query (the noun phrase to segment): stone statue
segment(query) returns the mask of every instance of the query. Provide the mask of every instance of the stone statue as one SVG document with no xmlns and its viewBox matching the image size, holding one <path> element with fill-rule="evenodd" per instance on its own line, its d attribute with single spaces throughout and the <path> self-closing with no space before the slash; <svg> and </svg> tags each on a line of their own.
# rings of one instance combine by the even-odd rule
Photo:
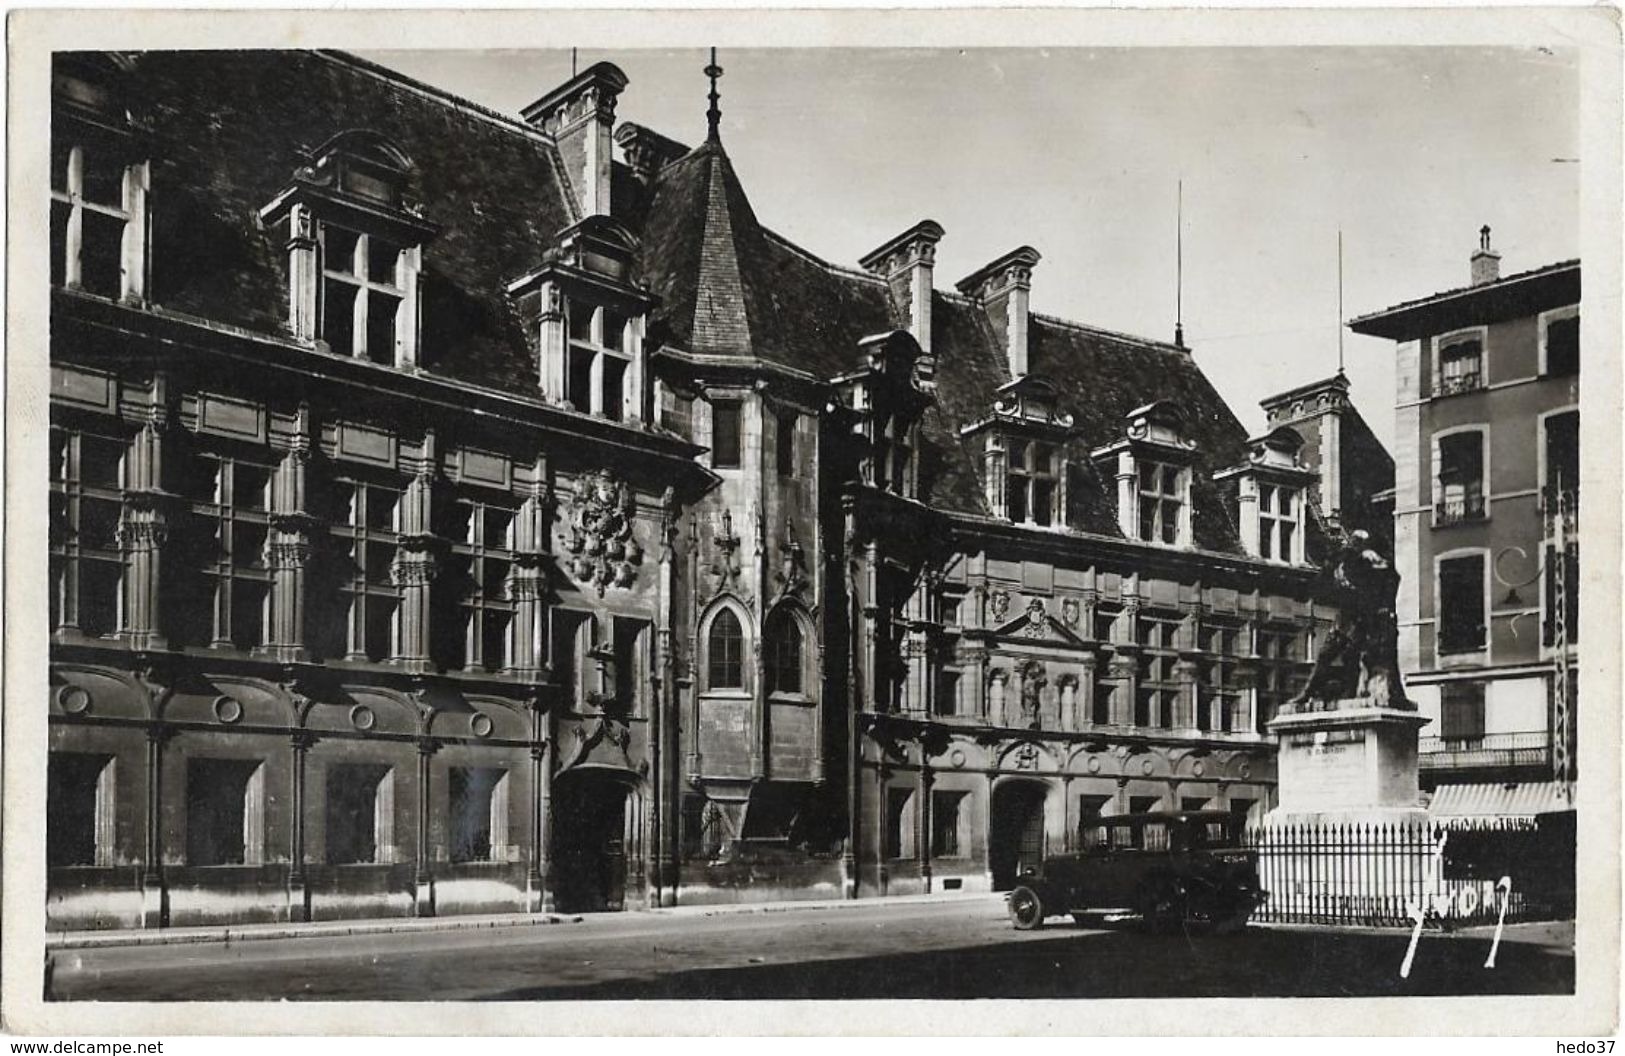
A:
<svg viewBox="0 0 1625 1056">
<path fill-rule="evenodd" d="M 1395 603 L 1399 577 L 1389 561 L 1374 549 L 1369 533 L 1358 529 L 1351 533 L 1330 567 L 1338 596 L 1339 620 L 1318 649 L 1312 674 L 1302 691 L 1281 710 L 1286 713 L 1334 710 L 1340 707 L 1380 707 L 1414 710 L 1416 705 L 1407 699 L 1399 676 L 1397 651 L 1398 639 Z"/>
<path fill-rule="evenodd" d="M 1022 671 L 1023 676 L 1020 702 L 1022 722 L 1027 728 L 1037 729 L 1040 725 L 1041 690 L 1048 680 L 1043 676 L 1043 667 L 1035 662 L 1030 662 Z"/>
</svg>

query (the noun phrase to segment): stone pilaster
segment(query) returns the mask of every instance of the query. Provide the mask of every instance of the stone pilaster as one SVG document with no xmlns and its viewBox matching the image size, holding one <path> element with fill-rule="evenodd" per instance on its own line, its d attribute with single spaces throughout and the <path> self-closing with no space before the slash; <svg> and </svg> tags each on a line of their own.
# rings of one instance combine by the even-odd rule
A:
<svg viewBox="0 0 1625 1056">
<path fill-rule="evenodd" d="M 308 751 L 318 740 L 314 733 L 301 729 L 293 732 L 290 737 L 292 756 L 291 803 L 291 833 L 289 887 L 290 918 L 301 922 L 310 920 L 310 895 L 306 873 L 307 858 L 306 839 L 306 774 Z"/>
<path fill-rule="evenodd" d="M 538 341 L 538 382 L 545 400 L 556 405 L 562 405 L 567 400 L 567 384 L 568 332 L 564 296 L 559 286 L 553 282 L 545 282 L 540 291 L 541 305 Z"/>
<path fill-rule="evenodd" d="M 1094 719 L 1098 662 L 1097 654 L 1089 653 L 1079 659 L 1080 668 L 1075 706 L 1076 717 L 1072 729 L 1080 729 L 1093 724 Z"/>
<path fill-rule="evenodd" d="M 426 451 L 421 469 L 413 478 L 402 497 L 399 512 L 400 537 L 399 546 L 391 566 L 391 580 L 400 590 L 398 652 L 394 658 L 411 670 L 424 671 L 429 669 L 430 589 L 438 570 L 431 525 L 433 445 L 431 440 L 425 442 Z"/>
<path fill-rule="evenodd" d="M 177 731 L 162 722 L 152 722 L 146 726 L 146 785 L 147 793 L 144 823 L 144 842 L 141 878 L 141 920 L 143 928 L 167 927 L 169 922 L 169 902 L 164 864 L 163 821 L 163 771 L 166 745 Z"/>
<path fill-rule="evenodd" d="M 318 326 L 318 309 L 321 274 L 316 223 L 308 204 L 295 204 L 290 208 L 288 217 L 289 237 L 285 247 L 289 255 L 289 309 L 288 326 L 293 337 L 303 342 L 315 342 Z"/>
<path fill-rule="evenodd" d="M 435 916 L 434 864 L 430 842 L 431 766 L 433 756 L 438 752 L 439 744 L 430 737 L 422 737 L 417 741 L 418 761 L 417 830 L 414 882 L 414 915 L 424 917 Z"/>
<path fill-rule="evenodd" d="M 308 412 L 302 407 L 299 414 L 299 431 L 272 476 L 270 528 L 265 545 L 266 563 L 271 572 L 270 605 L 266 645 L 269 652 L 282 662 L 297 662 L 307 658 L 305 643 L 307 578 L 312 549 L 313 520 L 308 512 L 306 497 L 309 450 Z"/>
<path fill-rule="evenodd" d="M 127 451 L 125 477 L 125 503 L 117 530 L 118 543 L 125 556 L 124 584 L 120 634 L 135 650 L 159 650 L 167 648 L 161 622 L 162 549 L 168 535 L 164 493 L 160 485 L 162 477 L 163 378 L 154 379 L 154 401 L 148 419 L 133 439 Z"/>
</svg>

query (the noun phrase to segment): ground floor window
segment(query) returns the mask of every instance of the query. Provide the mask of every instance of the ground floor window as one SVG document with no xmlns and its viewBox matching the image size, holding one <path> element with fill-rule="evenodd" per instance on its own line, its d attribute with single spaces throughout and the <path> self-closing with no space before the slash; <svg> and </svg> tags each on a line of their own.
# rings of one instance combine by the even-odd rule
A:
<svg viewBox="0 0 1625 1056">
<path fill-rule="evenodd" d="M 113 846 L 113 787 L 114 761 L 110 755 L 70 752 L 51 752 L 48 760 L 47 815 L 47 863 L 49 867 L 111 865 Z"/>
<path fill-rule="evenodd" d="M 469 767 L 452 767 L 449 772 L 449 812 L 450 860 L 459 863 L 497 860 L 499 849 L 507 845 L 507 770 L 499 768 Z"/>
<path fill-rule="evenodd" d="M 969 845 L 964 832 L 966 818 L 964 804 L 968 793 L 960 791 L 938 791 L 933 793 L 932 804 L 932 852 L 934 857 L 948 858 L 965 856 Z"/>
<path fill-rule="evenodd" d="M 1199 811 L 1207 809 L 1210 802 L 1210 798 L 1197 796 L 1195 797 L 1187 796 L 1180 799 L 1181 811 Z"/>
<path fill-rule="evenodd" d="M 357 864 L 389 861 L 389 849 L 393 841 L 393 780 L 391 767 L 383 765 L 335 765 L 328 770 L 326 780 L 326 861 L 330 864 Z"/>
<path fill-rule="evenodd" d="M 1162 801 L 1162 796 L 1130 796 L 1129 801 L 1129 813 L 1140 813 L 1152 811 L 1159 809 Z"/>
<path fill-rule="evenodd" d="M 194 866 L 257 865 L 262 863 L 264 847 L 264 766 L 260 760 L 224 759 L 193 759 L 188 761 L 186 787 L 187 863 Z"/>
</svg>

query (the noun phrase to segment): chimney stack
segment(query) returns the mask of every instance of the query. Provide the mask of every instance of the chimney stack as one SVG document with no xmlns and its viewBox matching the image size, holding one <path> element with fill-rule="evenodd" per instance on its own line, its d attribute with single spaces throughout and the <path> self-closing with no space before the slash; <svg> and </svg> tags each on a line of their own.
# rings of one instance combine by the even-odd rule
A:
<svg viewBox="0 0 1625 1056">
<path fill-rule="evenodd" d="M 616 101 L 629 82 L 625 74 L 612 63 L 599 62 L 523 109 L 524 121 L 554 137 L 584 216 L 611 215 L 612 133 Z"/>
<path fill-rule="evenodd" d="M 906 315 L 908 329 L 926 355 L 931 355 L 931 317 L 935 248 L 946 232 L 936 221 L 923 220 L 862 258 L 859 264 L 866 270 L 888 281 L 894 301 Z"/>
<path fill-rule="evenodd" d="M 1471 256 L 1471 285 L 1475 286 L 1497 281 L 1500 276 L 1499 271 L 1500 255 L 1491 248 L 1490 236 L 1491 228 L 1486 224 L 1480 231 L 1480 244 L 1478 250 Z"/>
<path fill-rule="evenodd" d="M 614 133 L 614 141 L 621 146 L 624 160 L 639 181 L 647 182 L 653 179 L 665 166 L 687 154 L 690 148 L 685 145 L 632 122 L 623 122 Z"/>
<path fill-rule="evenodd" d="M 1028 306 L 1032 270 L 1041 258 L 1037 250 L 1024 246 L 998 258 L 956 284 L 957 289 L 984 309 L 995 332 L 1004 344 L 1012 379 L 1028 374 Z"/>
</svg>

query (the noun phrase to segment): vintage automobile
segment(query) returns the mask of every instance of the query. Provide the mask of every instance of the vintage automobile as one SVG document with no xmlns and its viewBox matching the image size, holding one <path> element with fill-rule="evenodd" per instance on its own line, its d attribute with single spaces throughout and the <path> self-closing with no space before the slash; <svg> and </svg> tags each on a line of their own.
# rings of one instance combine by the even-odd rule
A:
<svg viewBox="0 0 1625 1056">
<path fill-rule="evenodd" d="M 1222 810 L 1131 814 L 1096 818 L 1081 828 L 1081 851 L 1045 857 L 1038 869 L 1025 872 L 1008 896 L 1009 913 L 1017 930 L 1036 929 L 1048 916 L 1070 914 L 1081 923 L 1083 910 L 1123 909 L 1140 913 L 1147 928 L 1156 932 L 1192 923 L 1210 924 L 1221 930 L 1239 929 L 1266 896 L 1258 881 L 1257 853 L 1241 846 L 1242 817 Z"/>
</svg>

